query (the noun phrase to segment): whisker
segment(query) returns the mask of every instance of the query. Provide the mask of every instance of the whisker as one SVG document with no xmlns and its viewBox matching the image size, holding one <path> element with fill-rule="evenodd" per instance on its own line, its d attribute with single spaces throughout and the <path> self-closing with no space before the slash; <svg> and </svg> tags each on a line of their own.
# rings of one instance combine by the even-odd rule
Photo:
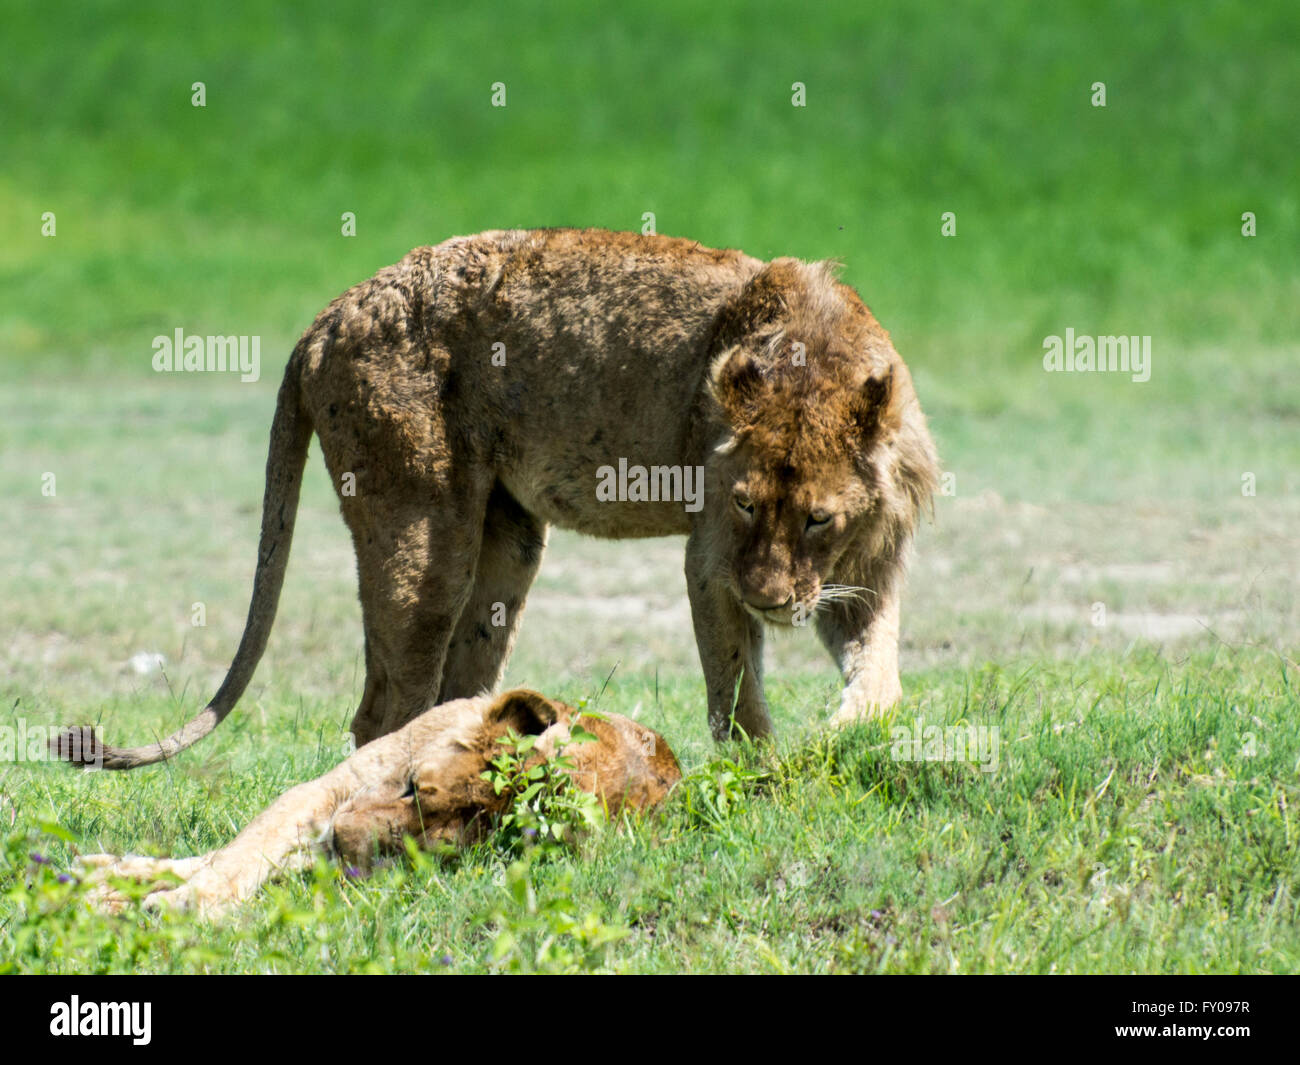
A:
<svg viewBox="0 0 1300 1065">
<path fill-rule="evenodd" d="M 874 598 L 878 596 L 874 590 L 858 586 L 832 584 L 823 586 L 818 599 L 818 608 L 836 603 L 849 602 L 860 602 L 866 604 L 868 595 Z"/>
</svg>

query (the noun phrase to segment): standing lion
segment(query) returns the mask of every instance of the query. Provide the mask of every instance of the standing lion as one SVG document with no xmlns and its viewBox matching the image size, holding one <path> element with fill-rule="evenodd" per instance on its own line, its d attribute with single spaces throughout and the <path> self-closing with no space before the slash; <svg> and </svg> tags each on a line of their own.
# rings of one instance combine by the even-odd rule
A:
<svg viewBox="0 0 1300 1065">
<path fill-rule="evenodd" d="M 937 480 L 935 452 L 906 367 L 870 311 L 827 265 L 782 258 L 768 262 L 679 239 L 592 230 L 493 231 L 417 249 L 329 304 L 300 339 L 287 365 L 271 430 L 258 565 L 246 628 L 228 675 L 207 708 L 179 731 L 153 746 L 102 749 L 106 768 L 129 768 L 169 758 L 212 731 L 245 691 L 267 643 L 283 582 L 309 439 L 316 432 L 356 549 L 365 635 L 366 681 L 351 728 L 358 745 L 395 731 L 433 705 L 493 690 L 499 681 L 552 524 L 594 536 L 618 538 L 687 534 L 685 569 L 713 736 L 765 736 L 773 730 L 760 681 L 763 626 L 812 624 L 844 674 L 845 685 L 835 723 L 857 720 L 899 700 L 898 633 L 905 550 Z"/>
</svg>

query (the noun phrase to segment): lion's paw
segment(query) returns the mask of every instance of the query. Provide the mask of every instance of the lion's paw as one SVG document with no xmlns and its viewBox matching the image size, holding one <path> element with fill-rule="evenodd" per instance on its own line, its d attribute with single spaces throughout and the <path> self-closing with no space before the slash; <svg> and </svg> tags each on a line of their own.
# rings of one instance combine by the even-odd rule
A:
<svg viewBox="0 0 1300 1065">
<path fill-rule="evenodd" d="M 829 722 L 833 728 L 842 728 L 846 726 L 879 718 L 894 708 L 903 698 L 900 684 L 896 681 L 868 686 L 855 686 L 845 689 L 838 709 Z"/>
</svg>

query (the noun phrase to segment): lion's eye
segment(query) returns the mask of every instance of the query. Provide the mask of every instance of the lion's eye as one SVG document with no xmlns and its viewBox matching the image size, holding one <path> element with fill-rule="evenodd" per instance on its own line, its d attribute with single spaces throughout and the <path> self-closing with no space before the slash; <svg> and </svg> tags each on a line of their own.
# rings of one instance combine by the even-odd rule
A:
<svg viewBox="0 0 1300 1065">
<path fill-rule="evenodd" d="M 743 513 L 747 515 L 752 515 L 754 511 L 754 506 L 752 500 L 744 492 L 736 491 L 733 497 L 733 501 L 736 507 Z"/>
<path fill-rule="evenodd" d="M 809 515 L 806 524 L 806 530 L 810 530 L 827 525 L 831 520 L 832 516 L 828 513 L 823 511 L 815 511 Z"/>
</svg>

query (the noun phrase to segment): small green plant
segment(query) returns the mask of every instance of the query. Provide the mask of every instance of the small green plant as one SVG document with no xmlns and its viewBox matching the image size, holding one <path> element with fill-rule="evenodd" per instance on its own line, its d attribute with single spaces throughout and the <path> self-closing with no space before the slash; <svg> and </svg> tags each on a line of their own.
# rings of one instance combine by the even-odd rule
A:
<svg viewBox="0 0 1300 1065">
<path fill-rule="evenodd" d="M 607 923 L 599 911 L 582 912 L 572 893 L 572 870 L 560 872 L 556 881 L 540 891 L 536 883 L 536 862 L 568 849 L 586 831 L 601 824 L 602 812 L 597 797 L 576 787 L 571 777 L 575 762 L 567 752 L 573 745 L 596 741 L 597 737 L 575 721 L 567 737 L 557 742 L 551 757 L 541 757 L 537 749 L 538 735 L 522 735 L 510 728 L 500 742 L 502 750 L 482 776 L 491 783 L 496 794 L 513 796 L 511 807 L 500 819 L 498 838 L 510 850 L 523 855 L 505 870 L 505 900 L 484 915 L 495 929 L 489 963 L 495 970 L 520 973 L 569 973 L 610 971 L 610 948 L 629 934 L 627 927 Z"/>
<path fill-rule="evenodd" d="M 512 863 L 504 873 L 507 902 L 492 909 L 489 917 L 496 929 L 491 951 L 491 966 L 499 971 L 518 973 L 586 973 L 615 971 L 610 959 L 611 947 L 631 934 L 626 926 L 607 923 L 598 911 L 581 912 L 572 892 L 572 872 L 566 869 L 549 891 L 539 892 L 534 884 L 534 867 L 526 858 Z"/>
<path fill-rule="evenodd" d="M 723 757 L 706 764 L 685 778 L 679 787 L 683 793 L 686 807 L 693 820 L 719 831 L 727 831 L 736 815 L 748 808 L 750 796 L 772 783 L 773 770 L 762 766 L 747 765 L 730 758 Z"/>
<path fill-rule="evenodd" d="M 500 741 L 502 750 L 481 776 L 492 784 L 496 795 L 508 794 L 513 797 L 511 807 L 499 820 L 499 839 L 511 850 L 529 852 L 539 848 L 544 852 L 563 848 L 575 842 L 584 831 L 597 826 L 601 820 L 601 808 L 595 796 L 576 787 L 570 775 L 576 765 L 566 752 L 570 746 L 597 740 L 595 735 L 575 721 L 567 737 L 558 741 L 551 756 L 543 759 L 536 750 L 538 735 L 521 735 L 511 727 Z"/>
</svg>

